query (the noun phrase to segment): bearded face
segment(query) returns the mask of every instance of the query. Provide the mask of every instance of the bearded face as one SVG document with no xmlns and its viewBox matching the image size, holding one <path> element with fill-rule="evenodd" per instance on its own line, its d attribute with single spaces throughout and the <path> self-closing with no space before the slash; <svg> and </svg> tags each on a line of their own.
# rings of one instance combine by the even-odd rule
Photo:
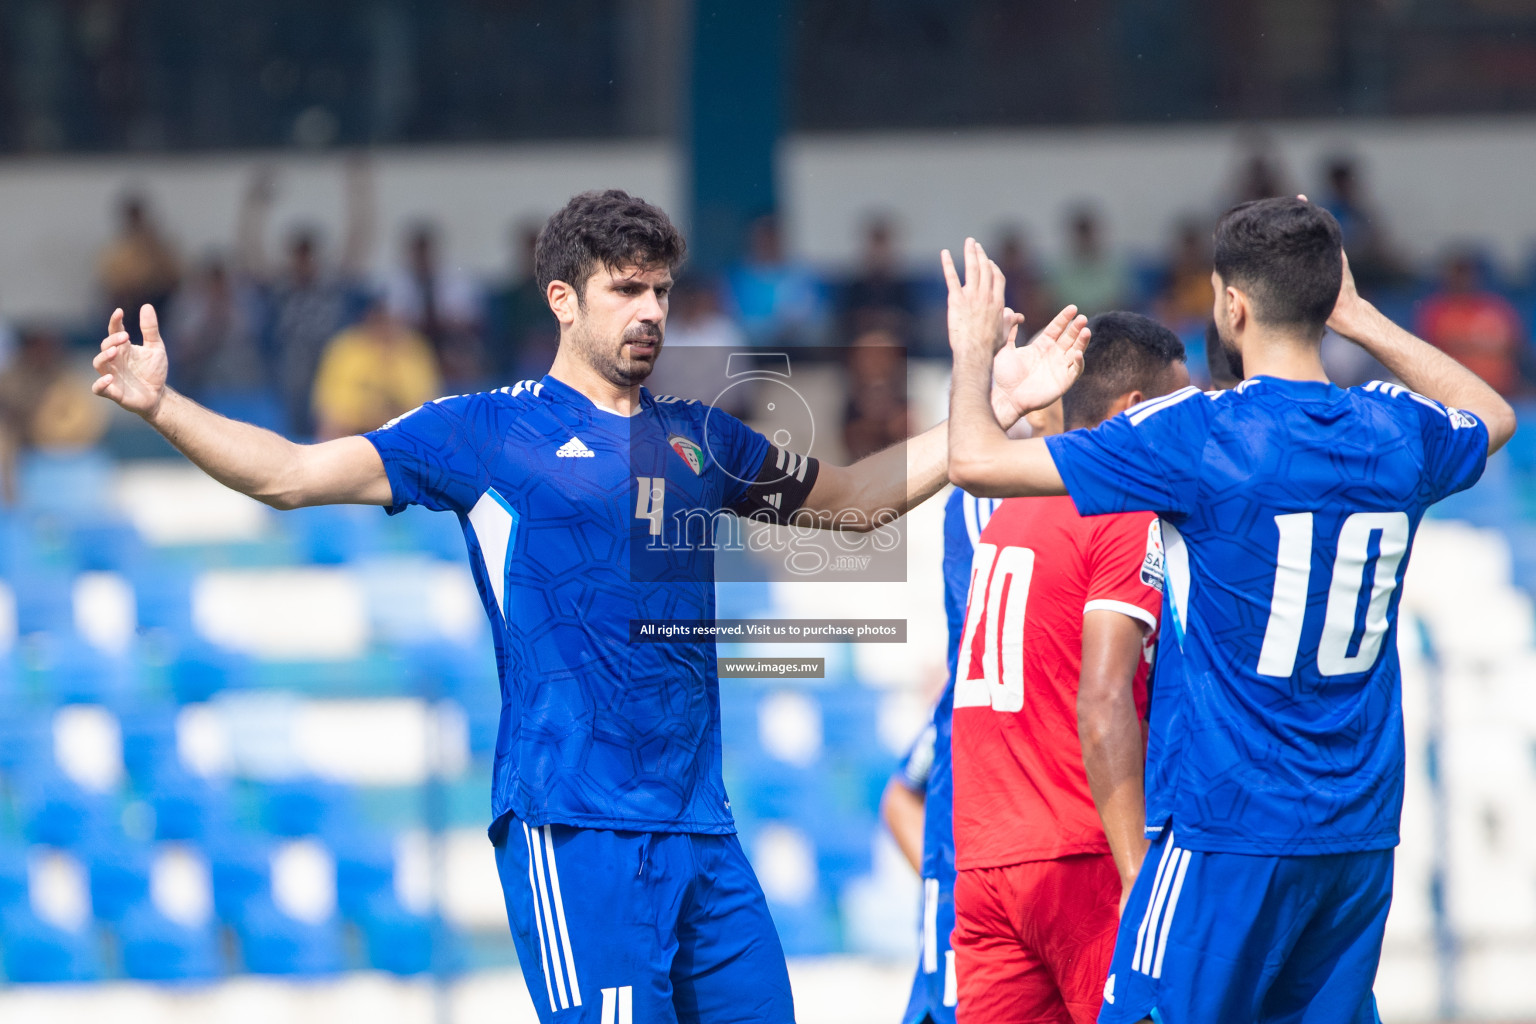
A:
<svg viewBox="0 0 1536 1024">
<path fill-rule="evenodd" d="M 621 387 L 635 387 L 650 376 L 662 346 L 672 278 L 668 268 L 621 268 L 617 271 L 599 266 L 588 281 L 568 337 L 581 359 L 612 384 Z"/>
</svg>

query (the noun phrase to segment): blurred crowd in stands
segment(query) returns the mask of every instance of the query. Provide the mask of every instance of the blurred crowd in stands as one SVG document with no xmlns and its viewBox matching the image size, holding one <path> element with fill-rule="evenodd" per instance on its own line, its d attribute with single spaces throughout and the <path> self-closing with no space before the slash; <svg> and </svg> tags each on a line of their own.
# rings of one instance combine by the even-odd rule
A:
<svg viewBox="0 0 1536 1024">
<path fill-rule="evenodd" d="M 154 303 L 171 353 L 172 384 L 218 410 L 302 438 L 327 438 L 371 429 L 435 396 L 503 385 L 546 372 L 557 341 L 557 326 L 532 275 L 537 223 L 510 226 L 511 270 L 500 280 L 477 279 L 455 268 L 451 241 L 429 220 L 405 225 L 390 269 L 378 276 L 365 270 L 375 235 L 371 174 L 361 158 L 348 165 L 346 228 L 340 240 L 303 225 L 287 232 L 276 259 L 267 253 L 268 217 L 278 183 L 268 170 L 252 176 L 231 249 L 189 259 L 140 193 L 121 197 L 117 233 L 99 254 L 96 271 L 102 323 L 110 310 Z M 944 288 L 935 268 L 917 270 L 903 258 L 898 217 L 875 212 L 864 222 L 857 264 L 839 274 L 794 257 L 773 215 L 754 222 L 739 260 L 718 278 L 684 272 L 673 296 L 666 344 L 726 348 L 813 346 L 845 364 L 847 386 L 842 440 L 853 458 L 906 437 L 911 427 L 905 391 L 905 357 L 945 358 Z M 1297 191 L 1277 159 L 1257 146 L 1220 202 L 1176 220 L 1165 252 L 1148 257 L 1119 250 L 1100 212 L 1086 204 L 1065 211 L 1059 259 L 1045 261 L 1022 228 L 1003 225 L 984 241 L 1007 275 L 1009 304 L 1040 326 L 1068 301 L 1089 313 L 1128 307 L 1156 315 L 1184 337 L 1197 383 L 1227 384 L 1234 370 L 1207 337 L 1212 303 L 1210 235 L 1216 215 L 1234 202 Z M 1387 313 L 1461 361 L 1507 396 L 1524 397 L 1536 386 L 1528 326 L 1536 306 L 1536 266 L 1522 281 L 1503 275 L 1474 243 L 1442 255 L 1436 266 L 1420 266 L 1403 254 L 1350 157 L 1336 157 L 1323 168 L 1324 193 L 1315 197 L 1339 218 L 1358 285 Z M 108 408 L 89 394 L 88 342 L 47 325 L 0 325 L 0 464 L 10 467 L 21 449 L 90 446 L 109 428 Z M 1357 384 L 1386 373 L 1358 349 L 1330 336 L 1324 358 L 1338 384 Z"/>
</svg>

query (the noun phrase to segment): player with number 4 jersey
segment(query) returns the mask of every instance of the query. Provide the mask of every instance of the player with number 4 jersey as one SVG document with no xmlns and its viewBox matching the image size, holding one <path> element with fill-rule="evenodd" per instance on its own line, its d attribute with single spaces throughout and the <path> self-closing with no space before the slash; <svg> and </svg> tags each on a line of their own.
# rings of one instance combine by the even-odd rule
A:
<svg viewBox="0 0 1536 1024">
<path fill-rule="evenodd" d="M 1145 511 L 1084 518 L 1065 496 L 1005 499 L 983 529 L 972 565 L 964 632 L 958 651 L 953 718 L 956 956 L 959 1024 L 1087 1024 L 1095 1019 L 1114 943 L 1122 894 L 1134 879 L 1145 851 L 1141 792 L 1146 683 L 1163 601 L 1162 545 L 1157 517 Z M 1182 343 L 1170 330 L 1137 313 L 1105 313 L 1090 320 L 1084 372 L 1063 400 L 1063 421 L 1069 428 L 1090 426 L 1148 397 L 1159 396 L 1188 383 Z"/>
<path fill-rule="evenodd" d="M 1222 344 L 1240 353 L 1248 380 L 1231 392 L 1205 394 L 1190 388 L 1138 406 L 1092 430 L 1069 432 L 1041 443 L 1009 441 L 977 406 L 986 339 L 963 339 L 956 347 L 951 478 L 983 493 L 1068 494 L 1085 516 L 1151 510 L 1163 518 L 1168 596 L 1150 709 L 1146 827 L 1152 844 L 1123 914 L 1099 1019 L 1106 1024 L 1152 1020 L 1165 1024 L 1229 1021 L 1375 1024 L 1373 985 L 1388 908 L 1404 778 L 1396 615 L 1414 532 L 1429 505 L 1476 482 L 1489 452 L 1505 443 L 1515 427 L 1511 407 L 1465 368 L 1398 328 L 1357 295 L 1342 254 L 1338 224 L 1304 199 L 1270 199 L 1237 206 L 1217 226 L 1215 240 L 1215 319 Z M 1344 390 L 1328 383 L 1319 354 L 1325 323 L 1363 346 L 1414 391 L 1390 383 Z"/>
<path fill-rule="evenodd" d="M 794 1016 L 786 964 L 762 891 L 738 841 L 722 779 L 718 684 L 713 640 L 646 643 L 643 620 L 713 618 L 713 550 L 732 513 L 768 523 L 862 532 L 888 523 L 944 486 L 947 450 L 944 424 L 843 468 L 780 448 L 729 415 L 698 402 L 655 397 L 642 387 L 662 349 L 670 289 L 686 246 L 664 212 L 617 189 L 577 195 L 546 223 L 535 248 L 534 271 L 561 332 L 554 363 L 544 380 L 432 402 L 371 433 L 306 446 L 205 410 L 166 386 L 168 359 L 152 307 L 139 311 L 144 345 L 132 345 L 117 310 L 96 359 L 96 391 L 143 417 L 198 465 L 222 483 L 281 508 L 337 503 L 427 507 L 457 515 L 494 641 L 501 686 L 490 830 L 519 961 L 540 1020 L 613 1024 L 655 1021 L 788 1024 Z M 1045 343 L 997 353 L 995 418 L 1008 423 L 1044 404 L 1075 377 L 1083 323 L 1069 307 L 1047 329 Z M 1012 341 L 1019 321 L 999 304 L 990 327 L 999 342 Z"/>
</svg>

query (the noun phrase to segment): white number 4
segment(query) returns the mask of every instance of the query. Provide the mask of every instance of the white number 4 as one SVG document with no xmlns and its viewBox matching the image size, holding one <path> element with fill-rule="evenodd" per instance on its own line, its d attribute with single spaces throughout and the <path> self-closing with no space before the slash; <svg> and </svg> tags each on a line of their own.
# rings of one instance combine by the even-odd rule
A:
<svg viewBox="0 0 1536 1024">
<path fill-rule="evenodd" d="M 1324 676 L 1364 672 L 1375 666 L 1388 625 L 1387 611 L 1397 586 L 1397 571 L 1408 550 L 1409 520 L 1406 512 L 1358 512 L 1344 520 L 1337 543 L 1322 634 L 1318 648 L 1317 669 Z M 1293 674 L 1301 640 L 1309 588 L 1313 547 L 1313 513 L 1275 515 L 1279 536 L 1276 572 L 1269 617 L 1257 667 L 1259 675 L 1287 678 Z M 1370 590 L 1358 643 L 1353 645 L 1360 602 L 1366 587 Z M 1365 580 L 1371 538 L 1380 534 L 1372 579 Z"/>
<path fill-rule="evenodd" d="M 635 517 L 649 522 L 649 535 L 654 536 L 662 535 L 664 519 L 665 477 L 637 477 L 638 490 Z"/>
</svg>

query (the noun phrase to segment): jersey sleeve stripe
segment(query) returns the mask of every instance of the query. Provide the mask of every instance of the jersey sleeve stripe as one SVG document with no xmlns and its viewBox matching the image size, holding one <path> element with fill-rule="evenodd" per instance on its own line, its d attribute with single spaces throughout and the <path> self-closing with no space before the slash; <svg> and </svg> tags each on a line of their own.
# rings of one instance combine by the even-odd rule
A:
<svg viewBox="0 0 1536 1024">
<path fill-rule="evenodd" d="M 1134 619 L 1151 629 L 1156 629 L 1158 625 L 1156 617 L 1145 609 L 1134 604 L 1111 599 L 1095 599 L 1087 602 L 1083 609 L 1084 614 L 1098 610 L 1103 610 L 1117 612 Z"/>
<path fill-rule="evenodd" d="M 1178 404 L 1192 397 L 1203 394 L 1199 387 L 1189 386 L 1171 394 L 1144 402 L 1128 410 L 1127 414 L 1132 425 L 1138 425 L 1144 420 L 1155 413 Z"/>
<path fill-rule="evenodd" d="M 509 622 L 505 593 L 505 585 L 515 545 L 519 516 L 515 509 L 493 488 L 485 492 L 467 515 L 479 547 L 488 581 L 504 621 Z"/>
</svg>

